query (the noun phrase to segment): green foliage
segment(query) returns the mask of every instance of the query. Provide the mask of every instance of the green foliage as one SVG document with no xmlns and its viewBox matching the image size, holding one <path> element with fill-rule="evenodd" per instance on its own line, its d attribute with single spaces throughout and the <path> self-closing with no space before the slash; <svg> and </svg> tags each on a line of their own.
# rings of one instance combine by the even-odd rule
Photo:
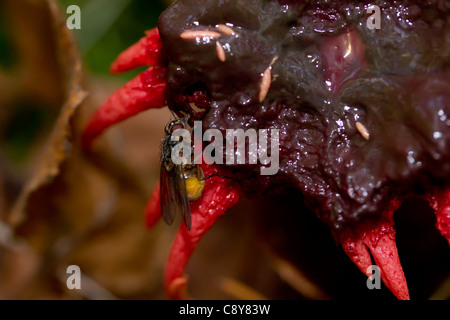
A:
<svg viewBox="0 0 450 320">
<path fill-rule="evenodd" d="M 24 100 L 16 103 L 14 110 L 16 111 L 10 115 L 5 127 L 1 128 L 1 135 L 3 139 L 2 143 L 5 151 L 9 158 L 15 162 L 20 162 L 25 160 L 34 142 L 38 139 L 42 137 L 43 132 L 54 119 L 54 115 L 52 115 L 49 109 L 44 106 L 40 106 L 33 102 L 28 100 Z"/>
<path fill-rule="evenodd" d="M 165 8 L 165 4 L 160 0 L 80 0 L 76 1 L 72 0 L 59 0 L 64 9 L 73 4 L 79 5 L 81 12 L 81 30 L 74 30 L 87 67 L 93 74 L 108 75 L 110 65 L 118 55 L 121 52 L 144 36 L 145 31 L 155 27 L 160 14 Z M 123 77 L 130 78 L 143 70 L 137 70 L 136 72 L 128 73 Z"/>
<path fill-rule="evenodd" d="M 9 37 L 8 31 L 5 24 L 5 20 L 3 17 L 3 13 L 0 9 L 0 68 L 8 70 L 14 65 L 15 61 L 14 57 L 14 53 L 11 44 L 11 40 Z"/>
</svg>

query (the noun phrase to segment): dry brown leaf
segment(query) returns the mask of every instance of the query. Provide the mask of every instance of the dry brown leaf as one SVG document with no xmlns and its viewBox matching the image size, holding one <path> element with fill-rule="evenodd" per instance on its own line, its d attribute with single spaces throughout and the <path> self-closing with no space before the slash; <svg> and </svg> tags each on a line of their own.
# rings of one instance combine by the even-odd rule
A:
<svg viewBox="0 0 450 320">
<path fill-rule="evenodd" d="M 145 138 L 136 144 L 127 143 L 125 157 L 119 157 L 106 146 L 99 149 L 103 152 L 99 162 L 92 163 L 80 150 L 79 137 L 88 113 L 102 101 L 87 100 L 83 85 L 83 77 L 81 61 L 72 36 L 65 24 L 65 17 L 54 0 L 47 2 L 54 20 L 55 34 L 51 37 L 58 40 L 58 54 L 61 77 L 64 81 L 66 99 L 54 128 L 34 172 L 26 184 L 7 220 L 13 228 L 16 238 L 23 238 L 25 245 L 17 250 L 0 248 L 0 255 L 5 258 L 0 266 L 0 296 L 6 298 L 68 298 L 72 299 L 87 298 L 164 298 L 160 277 L 171 238 L 159 237 L 158 229 L 148 232 L 145 228 L 143 211 L 152 186 L 156 181 L 157 167 L 153 167 L 146 159 L 157 159 L 159 142 L 159 135 L 163 128 L 150 128 L 149 140 Z M 72 264 L 80 265 L 86 283 L 83 291 L 75 294 L 65 287 L 66 267 Z M 143 183 L 124 162 L 131 153 L 137 161 L 131 162 L 141 167 L 145 174 L 154 180 Z M 139 127 L 149 131 L 148 119 L 136 119 Z M 123 128 L 138 135 L 143 134 L 133 125 L 123 124 Z M 169 117 L 160 111 L 161 118 Z M 96 88 L 96 94 L 103 89 Z M 115 138 L 111 145 L 117 145 Z M 146 153 L 141 150 L 154 150 Z M 118 130 L 116 136 L 122 135 Z"/>
<path fill-rule="evenodd" d="M 50 137 L 44 152 L 40 163 L 32 176 L 26 184 L 16 203 L 7 221 L 13 226 L 17 227 L 26 221 L 27 211 L 30 207 L 28 202 L 32 195 L 41 188 L 51 183 L 60 171 L 61 166 L 70 154 L 72 146 L 73 129 L 71 126 L 71 120 L 76 110 L 85 98 L 87 93 L 83 88 L 82 82 L 83 78 L 81 59 L 71 32 L 67 28 L 63 16 L 56 1 L 52 0 L 47 0 L 54 21 L 54 25 L 56 37 L 58 41 L 58 57 L 63 70 L 65 71 L 66 102 L 62 108 L 55 127 Z"/>
</svg>

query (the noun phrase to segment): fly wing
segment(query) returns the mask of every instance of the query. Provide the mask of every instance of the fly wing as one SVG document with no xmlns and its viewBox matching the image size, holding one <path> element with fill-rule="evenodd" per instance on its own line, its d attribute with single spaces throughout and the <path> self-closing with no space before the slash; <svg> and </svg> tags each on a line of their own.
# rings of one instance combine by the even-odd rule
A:
<svg viewBox="0 0 450 320">
<path fill-rule="evenodd" d="M 174 175 L 174 168 L 170 171 L 168 171 L 164 162 L 162 162 L 160 172 L 160 203 L 162 216 L 165 222 L 170 226 L 174 221 L 176 213 L 175 198 L 177 191 L 173 186 L 173 183 L 170 181 L 174 179 L 169 176 Z"/>
<path fill-rule="evenodd" d="M 180 210 L 185 224 L 187 229 L 190 230 L 191 228 L 191 216 L 190 205 L 186 184 L 184 177 L 184 174 L 182 165 L 177 165 L 175 169 L 177 173 L 177 177 L 182 177 L 176 181 L 178 185 L 177 188 L 179 191 L 180 198 L 179 201 Z"/>
<path fill-rule="evenodd" d="M 191 226 L 190 207 L 182 167 L 181 165 L 174 165 L 169 172 L 166 167 L 163 161 L 161 165 L 160 190 L 160 199 L 162 216 L 165 222 L 170 225 L 174 222 L 176 214 L 180 214 L 183 218 L 187 228 L 189 231 Z"/>
</svg>

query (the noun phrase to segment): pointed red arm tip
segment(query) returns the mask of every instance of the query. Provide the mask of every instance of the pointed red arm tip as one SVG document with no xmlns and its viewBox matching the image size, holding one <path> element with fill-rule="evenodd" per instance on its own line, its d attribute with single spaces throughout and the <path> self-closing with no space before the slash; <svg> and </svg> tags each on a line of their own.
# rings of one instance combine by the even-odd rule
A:
<svg viewBox="0 0 450 320">
<path fill-rule="evenodd" d="M 163 46 L 160 38 L 158 29 L 155 28 L 146 32 L 146 36 L 142 38 L 136 43 L 120 54 L 116 60 L 112 63 L 111 70 L 112 73 L 119 73 L 128 71 L 141 66 L 161 66 L 165 57 L 162 55 Z"/>
<path fill-rule="evenodd" d="M 166 80 L 166 68 L 151 67 L 146 71 L 142 73 L 133 79 L 124 86 L 120 88 L 107 99 L 93 115 L 83 133 L 82 139 L 83 149 L 88 150 L 91 146 L 92 142 L 96 138 L 105 130 L 109 127 L 130 117 L 146 110 L 154 108 L 161 108 L 166 105 L 165 96 L 165 90 L 167 85 Z"/>
<path fill-rule="evenodd" d="M 189 297 L 187 291 L 187 284 L 188 280 L 186 276 L 185 277 L 181 277 L 177 278 L 172 281 L 167 289 L 167 293 L 169 297 L 173 300 L 185 300 L 189 299 Z"/>
<path fill-rule="evenodd" d="M 171 249 L 166 266 L 165 273 L 165 286 L 167 294 L 170 299 L 179 299 L 188 296 L 183 293 L 184 288 L 177 283 L 178 279 L 185 278 L 184 271 L 195 248 L 200 240 L 218 219 L 221 216 L 230 208 L 238 202 L 240 195 L 240 191 L 237 183 L 231 180 L 217 177 L 211 177 L 205 183 L 205 189 L 201 199 L 195 202 L 191 203 L 191 210 L 192 224 L 190 232 L 187 230 L 184 224 L 182 224 L 177 234 Z M 213 171 L 211 167 L 207 166 L 202 167 L 206 176 L 210 175 Z"/>
<path fill-rule="evenodd" d="M 399 205 L 399 201 L 393 201 L 388 209 L 379 220 L 368 220 L 361 224 L 348 226 L 339 234 L 338 238 L 344 250 L 349 257 L 365 275 L 367 270 L 372 264 L 371 254 L 381 273 L 381 278 L 385 284 L 398 299 L 403 300 L 409 300 L 409 293 L 406 281 L 400 261 L 395 241 L 395 231 L 393 227 L 393 214 Z M 371 274 L 366 275 L 371 276 Z"/>
</svg>

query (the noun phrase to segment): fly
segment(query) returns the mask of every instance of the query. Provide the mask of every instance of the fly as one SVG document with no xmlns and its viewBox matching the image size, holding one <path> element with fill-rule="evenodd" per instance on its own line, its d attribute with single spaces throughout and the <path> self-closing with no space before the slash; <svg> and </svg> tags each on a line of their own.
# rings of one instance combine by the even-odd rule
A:
<svg viewBox="0 0 450 320">
<path fill-rule="evenodd" d="M 160 200 L 162 216 L 165 222 L 169 225 L 173 223 L 177 214 L 182 216 L 187 229 L 190 230 L 191 226 L 191 220 L 190 201 L 197 201 L 201 196 L 204 188 L 205 180 L 202 169 L 198 165 L 182 164 L 175 164 L 172 160 L 171 155 L 173 149 L 180 141 L 173 141 L 172 136 L 173 132 L 178 129 L 185 129 L 187 125 L 187 117 L 184 118 L 176 119 L 169 122 L 165 129 L 166 136 L 162 139 L 161 156 L 160 183 Z"/>
</svg>

